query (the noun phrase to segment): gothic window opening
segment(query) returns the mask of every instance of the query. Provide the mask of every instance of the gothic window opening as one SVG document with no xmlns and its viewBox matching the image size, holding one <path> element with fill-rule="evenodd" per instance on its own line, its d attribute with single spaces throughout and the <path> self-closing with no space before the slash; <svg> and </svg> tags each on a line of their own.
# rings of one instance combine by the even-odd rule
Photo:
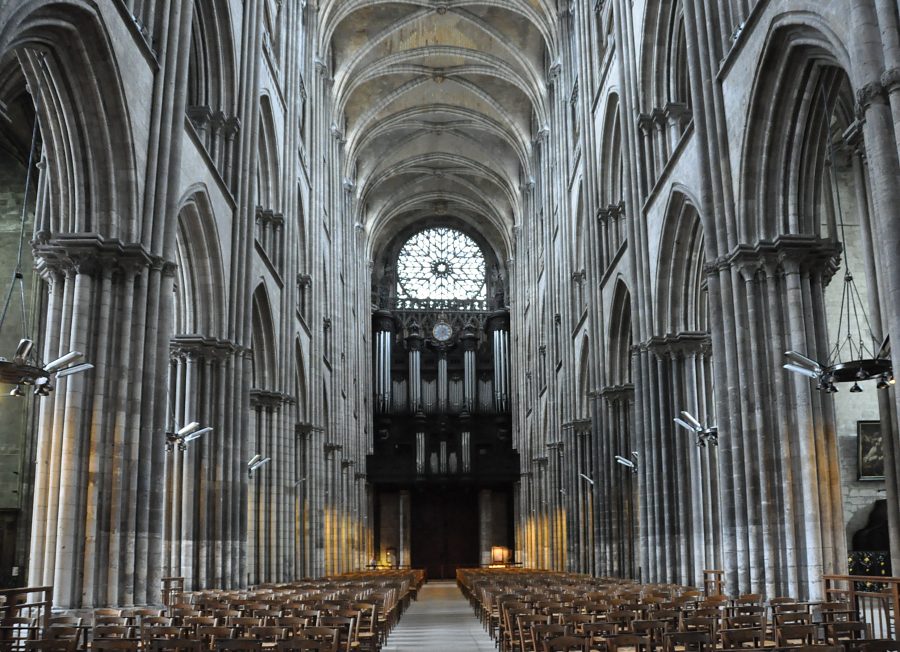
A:
<svg viewBox="0 0 900 652">
<path fill-rule="evenodd" d="M 437 227 L 423 230 L 412 236 L 402 247 L 397 260 L 397 291 L 398 307 L 413 307 L 427 301 L 451 303 L 458 309 L 467 307 L 477 309 L 483 307 L 487 298 L 485 257 L 477 243 L 459 230 L 447 227 Z"/>
</svg>

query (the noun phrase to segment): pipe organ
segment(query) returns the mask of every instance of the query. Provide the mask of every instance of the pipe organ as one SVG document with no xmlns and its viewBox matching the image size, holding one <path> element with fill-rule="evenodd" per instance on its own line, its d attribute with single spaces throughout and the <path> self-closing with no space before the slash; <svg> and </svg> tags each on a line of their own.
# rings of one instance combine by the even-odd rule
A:
<svg viewBox="0 0 900 652">
<path fill-rule="evenodd" d="M 402 311 L 378 310 L 373 315 L 373 336 L 375 431 L 380 433 L 369 460 L 367 475 L 375 482 L 397 482 L 460 478 L 514 481 L 518 479 L 518 456 L 512 448 L 509 379 L 509 313 L 505 310 L 494 312 L 460 311 L 456 313 L 421 311 L 411 315 Z"/>
</svg>

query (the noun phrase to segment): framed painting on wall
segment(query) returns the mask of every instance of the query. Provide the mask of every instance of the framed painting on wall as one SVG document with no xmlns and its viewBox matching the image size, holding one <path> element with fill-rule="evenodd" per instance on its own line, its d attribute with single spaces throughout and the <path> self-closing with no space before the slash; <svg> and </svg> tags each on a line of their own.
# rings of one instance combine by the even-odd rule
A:
<svg viewBox="0 0 900 652">
<path fill-rule="evenodd" d="M 884 480 L 884 457 L 883 438 L 880 421 L 857 421 L 858 437 L 858 480 Z"/>
</svg>

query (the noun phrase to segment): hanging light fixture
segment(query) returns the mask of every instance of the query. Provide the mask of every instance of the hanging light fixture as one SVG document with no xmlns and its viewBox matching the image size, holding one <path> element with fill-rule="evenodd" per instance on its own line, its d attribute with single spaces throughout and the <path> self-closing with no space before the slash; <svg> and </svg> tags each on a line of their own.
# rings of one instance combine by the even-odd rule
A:
<svg viewBox="0 0 900 652">
<path fill-rule="evenodd" d="M 825 361 L 819 362 L 793 350 L 786 351 L 785 356 L 790 361 L 782 366 L 789 371 L 816 380 L 816 389 L 828 393 L 837 393 L 836 383 L 852 382 L 850 393 L 859 393 L 863 391 L 859 383 L 863 381 L 878 379 L 877 388 L 884 389 L 894 384 L 889 335 L 879 344 L 872 331 L 861 297 L 850 268 L 849 250 L 844 246 L 844 262 L 843 289 L 836 337 Z M 847 243 L 839 187 L 835 170 L 833 144 L 830 134 L 831 115 L 823 91 L 822 102 L 825 118 L 826 155 L 838 214 L 842 243 Z"/>
<path fill-rule="evenodd" d="M 687 411 L 681 411 L 681 415 L 684 419 L 675 417 L 674 422 L 681 427 L 695 434 L 697 438 L 696 443 L 697 447 L 706 447 L 707 443 L 714 446 L 718 446 L 718 431 L 716 426 L 707 427 L 703 425 Z"/>
<path fill-rule="evenodd" d="M 166 448 L 170 453 L 177 446 L 180 451 L 184 452 L 187 448 L 187 444 L 212 431 L 213 427 L 207 427 L 201 428 L 199 422 L 191 422 L 177 431 L 171 431 L 166 433 Z"/>
<path fill-rule="evenodd" d="M 637 451 L 632 451 L 631 455 L 631 459 L 629 459 L 619 455 L 615 455 L 615 461 L 619 464 L 625 467 L 630 469 L 634 474 L 638 474 L 638 468 L 637 464 L 638 460 L 638 455 Z"/>
<path fill-rule="evenodd" d="M 39 101 L 40 94 L 36 94 L 35 115 L 27 164 L 24 194 L 22 202 L 18 248 L 16 263 L 0 316 L 0 332 L 2 332 L 14 292 L 18 286 L 22 318 L 23 334 L 11 360 L 0 356 L 0 382 L 14 386 L 8 395 L 20 397 L 26 395 L 22 386 L 32 386 L 34 396 L 48 396 L 54 388 L 54 380 L 91 369 L 93 365 L 89 363 L 73 364 L 82 358 L 83 354 L 78 351 L 72 351 L 44 365 L 35 355 L 35 343 L 29 335 L 24 283 L 24 275 L 22 270 L 24 241 L 27 218 L 28 199 L 30 192 L 32 170 L 39 131 L 38 127 Z"/>
</svg>

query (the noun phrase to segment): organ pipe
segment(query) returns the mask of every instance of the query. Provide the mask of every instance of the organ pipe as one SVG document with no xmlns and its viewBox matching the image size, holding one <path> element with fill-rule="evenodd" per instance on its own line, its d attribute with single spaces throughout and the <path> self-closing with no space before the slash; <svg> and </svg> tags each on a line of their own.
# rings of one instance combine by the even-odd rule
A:
<svg viewBox="0 0 900 652">
<path fill-rule="evenodd" d="M 510 369 L 509 356 L 509 315 L 505 310 L 492 315 L 488 322 L 488 329 L 491 334 L 492 343 L 494 375 L 493 381 L 495 411 L 503 413 L 509 410 L 509 373 Z"/>
<path fill-rule="evenodd" d="M 464 372 L 463 376 L 464 384 L 464 411 L 471 413 L 474 409 L 476 397 L 476 384 L 475 376 L 476 366 L 475 349 L 477 341 L 473 330 L 468 326 L 460 338 L 464 351 L 463 362 L 464 360 Z"/>
<path fill-rule="evenodd" d="M 423 338 L 417 325 L 412 325 L 407 339 L 409 374 L 409 408 L 413 413 L 417 413 L 422 410 L 421 399 L 421 351 L 423 343 Z"/>
<path fill-rule="evenodd" d="M 378 311 L 375 316 L 375 377 L 376 409 L 382 412 L 390 412 L 392 399 L 392 384 L 391 371 L 393 328 L 393 319 L 390 313 L 386 311 Z"/>
</svg>

